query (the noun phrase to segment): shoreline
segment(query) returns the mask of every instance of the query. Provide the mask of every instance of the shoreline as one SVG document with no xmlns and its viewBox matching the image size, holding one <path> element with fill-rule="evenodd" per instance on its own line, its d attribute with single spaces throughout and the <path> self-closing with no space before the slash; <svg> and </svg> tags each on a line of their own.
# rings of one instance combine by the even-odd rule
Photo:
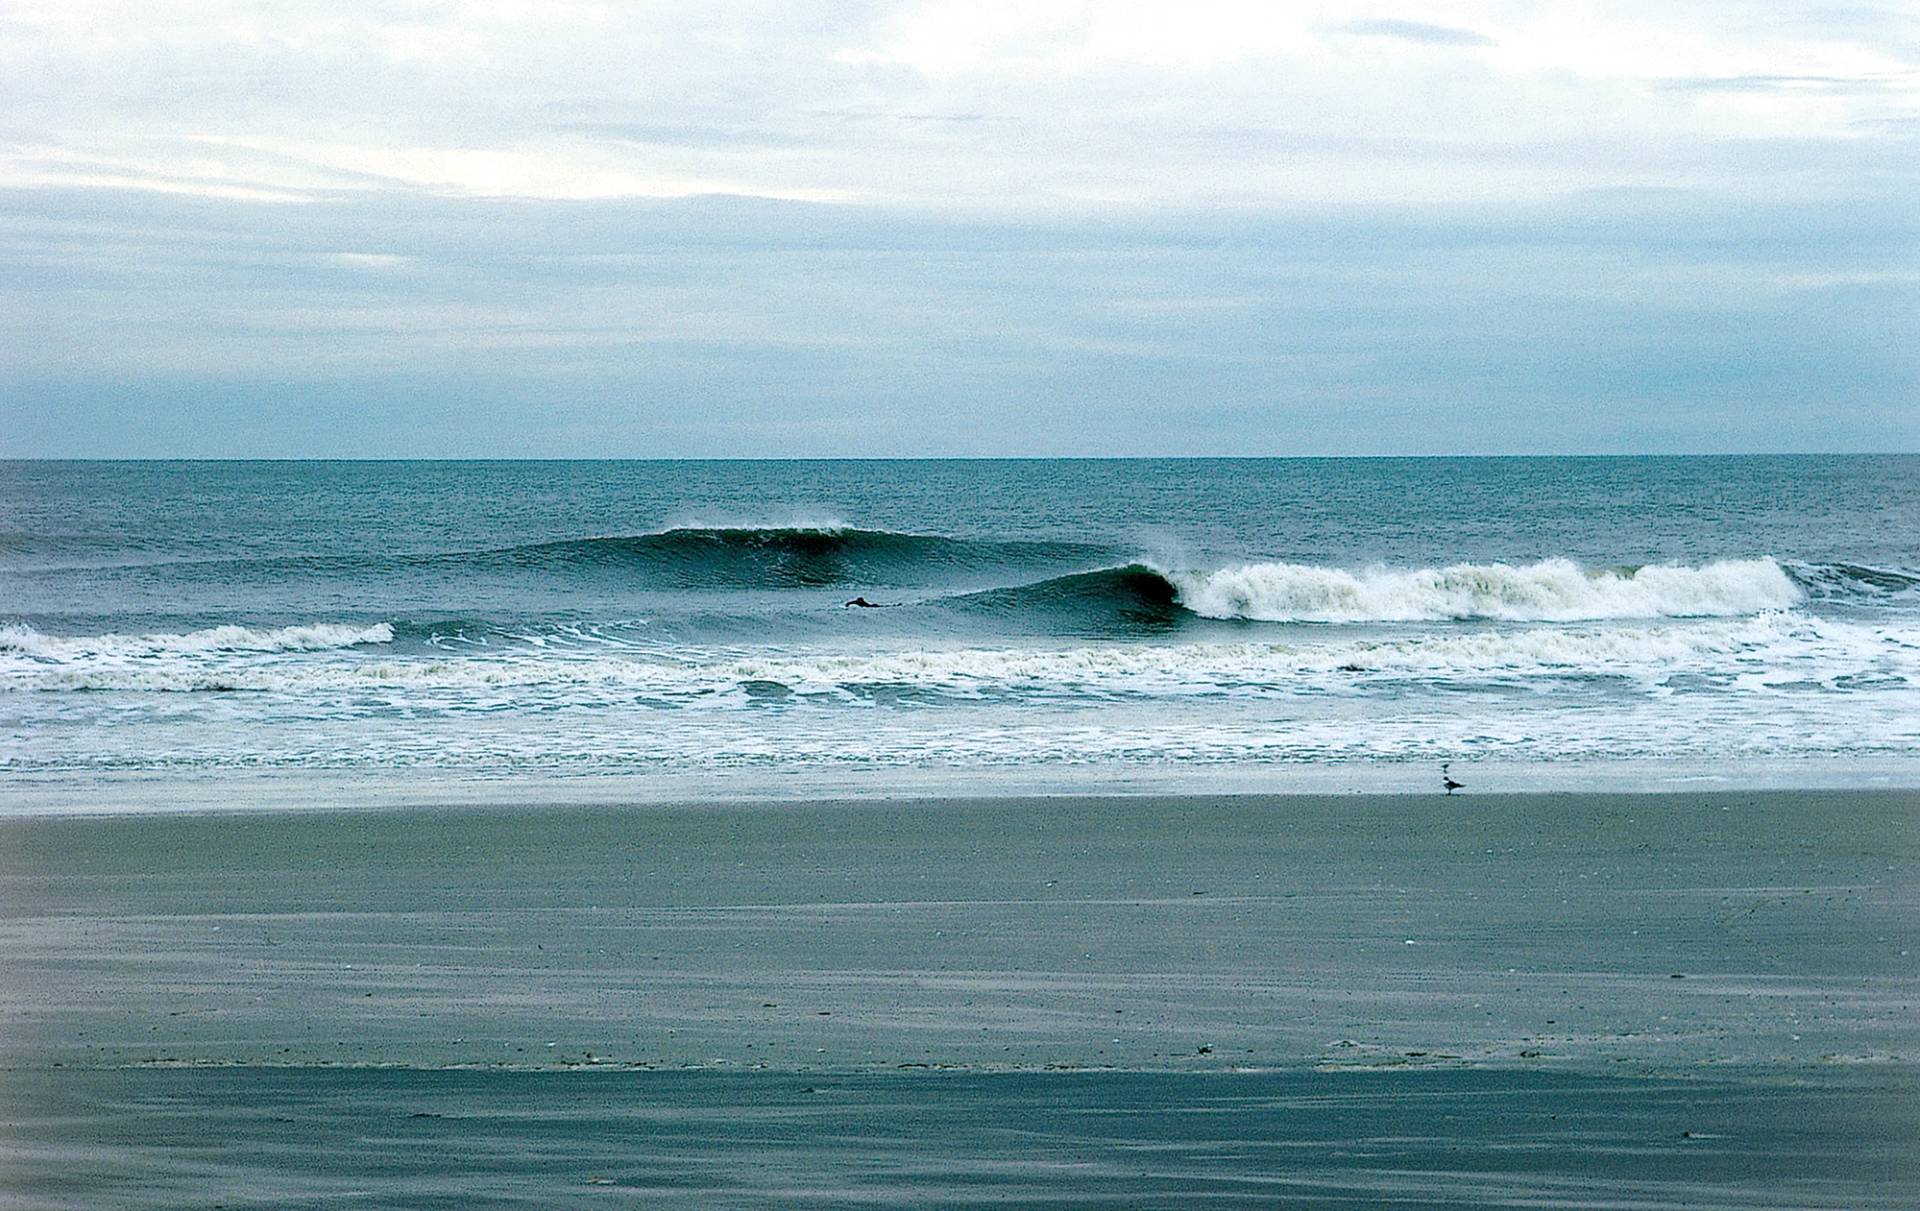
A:
<svg viewBox="0 0 1920 1211">
<path fill-rule="evenodd" d="M 188 773 L 139 771 L 98 774 L 33 772 L 12 774 L 0 790 L 0 822 L 10 819 L 281 812 L 488 809 L 543 801 L 558 806 L 684 807 L 701 803 L 780 804 L 1171 798 L 1297 798 L 1438 797 L 1438 759 L 1432 762 L 1289 766 L 1015 770 L 966 768 L 778 771 L 761 770 L 698 774 L 623 773 L 504 775 L 470 771 L 404 770 L 219 770 Z M 1920 755 L 1889 759 L 1755 760 L 1730 768 L 1692 759 L 1670 761 L 1566 762 L 1454 760 L 1456 775 L 1468 780 L 1460 799 L 1735 793 L 1920 793 Z"/>
</svg>

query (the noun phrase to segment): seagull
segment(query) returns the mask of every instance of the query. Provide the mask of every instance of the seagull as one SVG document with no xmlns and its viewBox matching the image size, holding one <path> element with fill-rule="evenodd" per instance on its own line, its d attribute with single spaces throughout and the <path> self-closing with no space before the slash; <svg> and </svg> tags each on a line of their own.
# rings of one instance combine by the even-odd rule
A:
<svg viewBox="0 0 1920 1211">
<path fill-rule="evenodd" d="M 1464 788 L 1464 784 L 1453 780 L 1449 773 L 1450 763 L 1443 763 L 1442 770 L 1442 781 L 1446 796 L 1451 796 L 1455 790 Z"/>
</svg>

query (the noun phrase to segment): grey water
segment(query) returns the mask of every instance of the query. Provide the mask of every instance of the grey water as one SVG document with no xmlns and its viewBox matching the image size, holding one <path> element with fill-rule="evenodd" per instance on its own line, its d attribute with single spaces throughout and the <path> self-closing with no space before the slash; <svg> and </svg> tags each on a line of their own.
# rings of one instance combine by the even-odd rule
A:
<svg viewBox="0 0 1920 1211">
<path fill-rule="evenodd" d="M 1412 767 L 1433 761 L 1654 762 L 1711 772 L 1744 763 L 1907 766 L 1920 750 L 1920 457 L 750 462 L 0 462 L 0 771 L 62 779 L 276 770 L 500 776 L 714 775 L 764 781 L 792 775 L 1154 772 Z"/>
</svg>

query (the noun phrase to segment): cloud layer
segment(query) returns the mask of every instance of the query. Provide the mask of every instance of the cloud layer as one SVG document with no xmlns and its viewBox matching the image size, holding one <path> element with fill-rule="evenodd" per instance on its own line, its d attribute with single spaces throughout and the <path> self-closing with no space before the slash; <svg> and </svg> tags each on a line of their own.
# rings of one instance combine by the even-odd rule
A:
<svg viewBox="0 0 1920 1211">
<path fill-rule="evenodd" d="M 1902 6 L 1838 10 L 1763 3 L 1424 5 L 1416 13 L 1347 3 L 975 3 L 702 5 L 426 0 L 367 3 L 14 0 L 0 19 L 0 454 L 365 453 L 713 454 L 1363 452 L 1463 449 L 1911 448 L 1915 444 L 1916 186 L 1920 186 L 1920 27 Z"/>
</svg>

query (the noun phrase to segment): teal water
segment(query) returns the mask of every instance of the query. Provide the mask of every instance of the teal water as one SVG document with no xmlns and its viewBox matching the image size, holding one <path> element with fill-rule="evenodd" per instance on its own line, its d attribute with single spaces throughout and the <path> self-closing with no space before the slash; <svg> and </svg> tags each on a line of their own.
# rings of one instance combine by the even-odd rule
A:
<svg viewBox="0 0 1920 1211">
<path fill-rule="evenodd" d="M 1442 761 L 1693 763 L 1912 760 L 1920 744 L 1920 457 L 732 463 L 0 463 L 0 770 L 70 777 L 233 770 L 440 771 L 455 775 L 693 773 L 762 778 L 856 770 L 1167 771 L 1399 765 Z"/>
</svg>

